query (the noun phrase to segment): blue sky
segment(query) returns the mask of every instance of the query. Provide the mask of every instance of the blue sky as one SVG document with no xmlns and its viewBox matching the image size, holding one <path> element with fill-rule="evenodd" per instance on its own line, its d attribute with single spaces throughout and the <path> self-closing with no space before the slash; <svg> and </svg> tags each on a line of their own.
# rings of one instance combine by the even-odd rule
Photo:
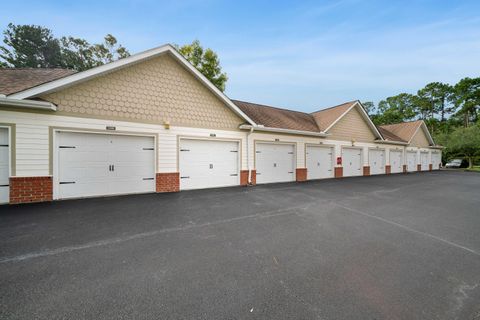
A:
<svg viewBox="0 0 480 320">
<path fill-rule="evenodd" d="M 480 77 L 480 1 L 367 1 L 351 0 L 329 1 L 199 1 L 195 0 L 179 1 L 54 1 L 3 1 L 0 20 L 3 29 L 10 22 L 18 24 L 38 24 L 51 28 L 56 36 L 71 35 L 84 38 L 92 42 L 100 41 L 105 34 L 112 33 L 133 54 L 168 42 L 182 44 L 198 39 L 219 54 L 224 71 L 228 74 L 227 95 L 232 98 L 284 107 L 304 111 L 312 111 L 355 99 L 377 102 L 383 98 L 402 92 L 414 92 L 429 82 L 438 81 L 453 83 L 466 76 Z"/>
</svg>

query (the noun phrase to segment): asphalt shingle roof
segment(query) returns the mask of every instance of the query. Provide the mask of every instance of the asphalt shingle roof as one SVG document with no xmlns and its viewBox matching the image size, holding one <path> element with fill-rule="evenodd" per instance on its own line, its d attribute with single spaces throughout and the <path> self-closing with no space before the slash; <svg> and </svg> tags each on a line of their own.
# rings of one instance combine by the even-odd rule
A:
<svg viewBox="0 0 480 320">
<path fill-rule="evenodd" d="M 36 86 L 62 78 L 77 72 L 73 70 L 57 68 L 0 68 L 0 94 L 8 95 L 29 89 Z"/>
</svg>

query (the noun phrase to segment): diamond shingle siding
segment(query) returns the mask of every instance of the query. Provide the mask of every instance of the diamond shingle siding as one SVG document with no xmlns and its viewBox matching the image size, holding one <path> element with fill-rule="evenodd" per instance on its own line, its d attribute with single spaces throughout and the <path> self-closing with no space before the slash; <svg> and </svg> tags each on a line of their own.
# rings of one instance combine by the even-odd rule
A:
<svg viewBox="0 0 480 320">
<path fill-rule="evenodd" d="M 228 129 L 237 129 L 240 124 L 244 122 L 235 114 L 217 97 L 170 55 L 166 54 L 161 56 L 67 88 L 41 97 L 58 105 L 58 114 L 74 115 L 153 123 L 162 123 L 166 121 L 175 126 L 185 126 Z"/>
</svg>

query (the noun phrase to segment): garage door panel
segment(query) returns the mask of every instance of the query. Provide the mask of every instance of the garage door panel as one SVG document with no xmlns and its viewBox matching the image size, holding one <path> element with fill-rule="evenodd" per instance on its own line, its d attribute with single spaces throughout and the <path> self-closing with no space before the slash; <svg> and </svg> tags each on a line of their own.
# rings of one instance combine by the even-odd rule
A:
<svg viewBox="0 0 480 320">
<path fill-rule="evenodd" d="M 58 190 L 59 198 L 69 198 L 144 192 L 153 192 L 155 188 L 155 160 L 154 139 L 150 137 L 85 133 L 58 132 Z"/>
<path fill-rule="evenodd" d="M 412 172 L 418 171 L 417 170 L 417 153 L 415 152 L 407 152 L 407 171 Z"/>
<path fill-rule="evenodd" d="M 180 139 L 179 161 L 180 173 L 180 189 L 194 189 L 233 186 L 239 184 L 239 143 L 235 141 L 230 141 L 190 139 Z"/>
<path fill-rule="evenodd" d="M 384 174 L 385 172 L 385 151 L 383 150 L 369 150 L 369 160 L 370 174 L 373 175 L 380 174 Z"/>
<path fill-rule="evenodd" d="M 362 150 L 360 149 L 348 148 L 344 148 L 342 151 L 343 176 L 359 176 L 363 175 L 362 166 L 362 159 L 361 154 Z"/>
<path fill-rule="evenodd" d="M 255 160 L 257 176 L 256 180 L 257 184 L 294 181 L 295 179 L 295 161 L 294 152 L 295 148 L 293 144 L 256 143 L 256 147 Z"/>
<path fill-rule="evenodd" d="M 402 151 L 395 150 L 391 150 L 390 153 L 390 159 L 391 173 L 399 173 L 403 172 L 403 160 L 402 162 L 403 155 Z"/>
<path fill-rule="evenodd" d="M 317 179 L 332 178 L 334 177 L 333 166 L 333 147 L 311 146 L 307 146 L 306 151 L 306 157 L 307 177 L 310 181 L 310 179 Z"/>
<path fill-rule="evenodd" d="M 421 169 L 422 171 L 426 171 L 429 170 L 428 152 L 421 152 L 420 155 L 420 159 Z"/>
</svg>

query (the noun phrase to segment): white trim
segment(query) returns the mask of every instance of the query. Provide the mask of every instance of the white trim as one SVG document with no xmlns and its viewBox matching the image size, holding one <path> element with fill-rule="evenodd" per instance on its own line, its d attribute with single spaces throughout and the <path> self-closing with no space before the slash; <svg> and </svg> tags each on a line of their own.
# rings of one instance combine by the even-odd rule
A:
<svg viewBox="0 0 480 320">
<path fill-rule="evenodd" d="M 323 132 L 315 132 L 299 130 L 286 129 L 282 128 L 265 127 L 263 126 L 241 125 L 240 124 L 239 129 L 251 130 L 252 129 L 256 131 L 274 132 L 279 133 L 283 133 L 300 135 L 313 136 L 322 137 L 326 137 L 330 135 Z"/>
<path fill-rule="evenodd" d="M 407 142 L 403 142 L 388 140 L 377 140 L 373 142 L 376 143 L 381 144 L 385 144 L 402 145 L 408 145 L 408 143 Z"/>
<path fill-rule="evenodd" d="M 363 107 L 360 101 L 357 100 L 357 101 L 350 106 L 345 112 L 332 123 L 329 127 L 324 130 L 324 132 L 327 132 L 335 125 L 349 112 L 355 107 L 358 106 L 361 110 L 362 117 L 366 120 L 367 123 L 370 128 L 375 132 L 377 137 L 383 140 L 384 140 L 383 137 L 375 126 Z"/>
<path fill-rule="evenodd" d="M 12 164 L 13 166 L 12 159 L 12 146 L 14 142 L 12 140 L 12 126 L 0 125 L 0 129 L 6 129 L 7 131 L 8 151 L 8 182 L 8 197 L 6 202 L 0 202 L 0 204 L 6 204 L 10 203 L 10 194 L 11 188 L 10 181 L 10 177 L 12 177 Z"/>
<path fill-rule="evenodd" d="M 57 109 L 56 105 L 50 102 L 43 101 L 29 100 L 22 100 L 10 98 L 0 97 L 0 106 L 5 106 L 16 107 L 34 109 L 47 110 L 56 111 Z"/>
<path fill-rule="evenodd" d="M 42 94 L 46 94 L 99 76 L 140 62 L 149 59 L 153 58 L 165 53 L 170 53 L 188 70 L 195 76 L 209 89 L 219 98 L 225 103 L 239 116 L 254 126 L 255 122 L 244 113 L 223 93 L 217 88 L 179 53 L 169 43 L 168 44 L 155 48 L 100 66 L 81 72 L 70 75 L 63 78 L 46 83 L 20 92 L 14 93 L 8 97 L 14 98 L 19 100 L 38 96 Z"/>
</svg>

